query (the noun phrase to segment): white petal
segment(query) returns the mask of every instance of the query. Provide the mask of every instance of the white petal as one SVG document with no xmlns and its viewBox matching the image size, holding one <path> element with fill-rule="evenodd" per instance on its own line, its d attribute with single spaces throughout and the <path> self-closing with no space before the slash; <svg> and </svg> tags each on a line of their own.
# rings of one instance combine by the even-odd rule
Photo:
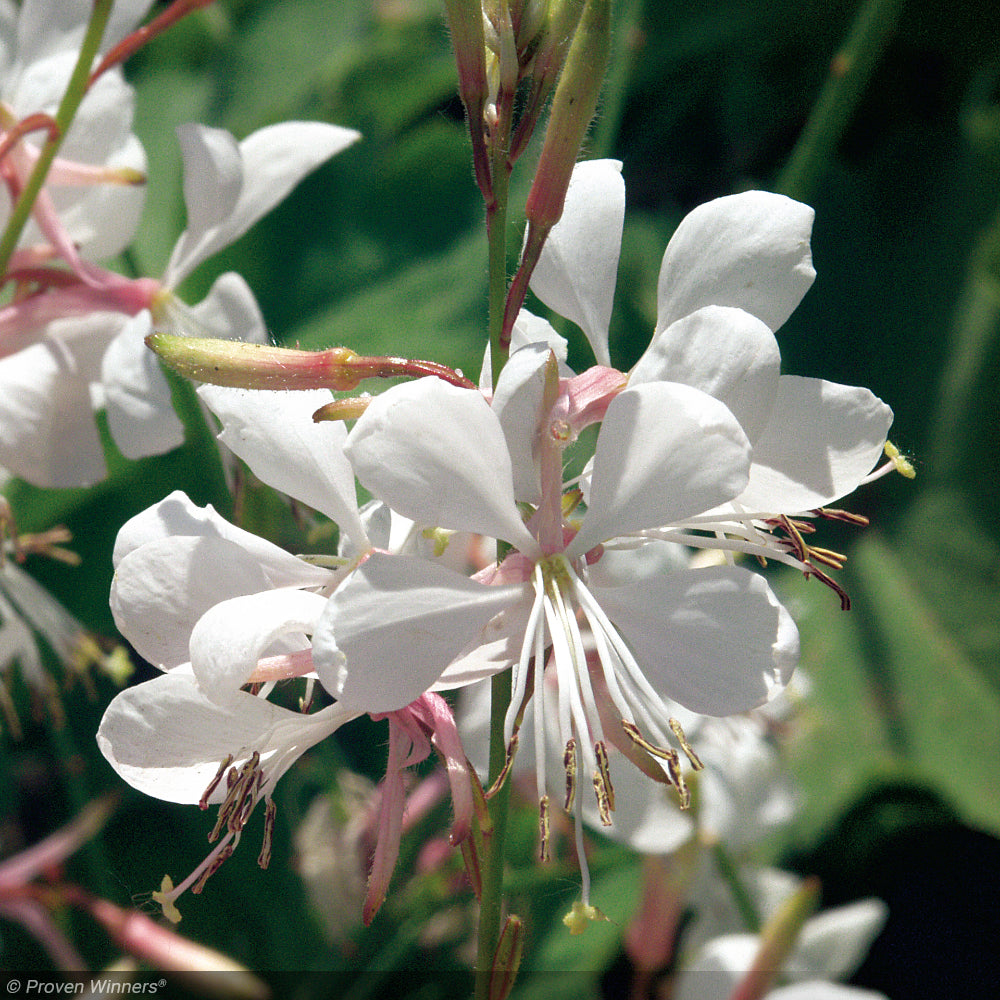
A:
<svg viewBox="0 0 1000 1000">
<path fill-rule="evenodd" d="M 197 622 L 190 635 L 190 658 L 192 669 L 202 689 L 210 699 L 221 704 L 228 704 L 255 669 L 261 656 L 290 650 L 286 642 L 279 650 L 271 645 L 280 637 L 292 637 L 292 646 L 300 650 L 309 646 L 303 635 L 311 635 L 326 605 L 326 597 L 296 589 L 276 589 L 225 600 L 211 607 Z"/>
<path fill-rule="evenodd" d="M 821 980 L 811 980 L 777 988 L 767 994 L 767 1000 L 890 1000 L 883 993 Z"/>
<path fill-rule="evenodd" d="M 598 364 L 609 365 L 608 328 L 612 311 L 625 209 L 625 188 L 621 173 L 621 162 L 614 160 L 594 160 L 578 163 L 574 169 L 561 218 L 550 232 L 530 282 L 531 289 L 546 305 L 577 324 L 587 337 Z"/>
<path fill-rule="evenodd" d="M 425 692 L 438 680 L 447 665 L 496 616 L 520 597 L 521 588 L 485 586 L 447 569 L 418 558 L 375 553 L 332 595 L 313 638 L 313 664 L 324 686 L 340 700 L 363 711 L 375 713 L 400 709 Z"/>
<path fill-rule="evenodd" d="M 762 320 L 773 331 L 778 329 L 793 311 L 815 279 L 809 243 L 814 214 L 812 208 L 780 195 L 759 191 L 752 191 L 713 200 L 694 209 L 684 218 L 668 244 L 659 273 L 657 330 L 709 304 L 739 307 Z"/>
<path fill-rule="evenodd" d="M 0 466 L 38 486 L 58 488 L 86 486 L 103 479 L 106 473 L 103 450 L 95 426 L 87 383 L 49 344 L 36 344 L 0 361 Z"/>
<path fill-rule="evenodd" d="M 299 578 L 315 582 L 316 569 L 282 552 L 283 560 L 275 559 L 267 566 L 240 545 L 225 539 L 206 535 L 201 537 L 167 537 L 141 545 L 122 558 L 113 579 L 110 598 L 112 613 L 121 632 L 149 662 L 163 669 L 169 669 L 188 660 L 188 642 L 194 625 L 210 607 L 229 598 L 261 592 L 276 586 L 299 585 Z"/>
<path fill-rule="evenodd" d="M 548 321 L 522 308 L 513 326 L 510 347 L 510 356 L 531 345 L 543 344 L 553 351 L 560 365 L 560 373 L 567 376 L 573 374 L 565 366 L 568 350 L 568 342 L 558 334 Z M 479 381 L 479 388 L 487 394 L 492 387 L 491 347 L 487 344 Z"/>
<path fill-rule="evenodd" d="M 197 322 L 197 329 L 188 331 L 191 335 L 240 340 L 257 343 L 268 343 L 267 329 L 255 297 L 244 279 L 236 272 L 225 272 L 216 279 L 207 296 L 189 310 Z"/>
<path fill-rule="evenodd" d="M 374 398 L 349 435 L 345 450 L 361 483 L 393 509 L 419 523 L 475 533 L 506 540 L 523 551 L 535 552 L 536 544 L 520 518 L 514 498 L 511 461 L 499 422 L 479 391 L 455 387 L 432 377 L 394 387 Z"/>
<path fill-rule="evenodd" d="M 311 413 L 332 399 L 327 390 L 291 391 L 246 390 L 205 385 L 198 388 L 199 396 L 221 420 L 224 427 L 218 438 L 244 461 L 261 481 L 299 500 L 330 517 L 350 536 L 357 548 L 367 548 L 367 538 L 358 513 L 354 474 L 344 452 L 347 431 L 341 422 L 313 422 Z"/>
<path fill-rule="evenodd" d="M 610 404 L 600 430 L 595 451 L 587 515 L 566 553 L 577 555 L 610 538 L 663 525 L 710 509 L 740 493 L 746 482 L 750 450 L 745 434 L 725 405 L 695 388 L 668 382 L 650 382 L 624 390 Z"/>
<path fill-rule="evenodd" d="M 238 765 L 257 749 L 266 768 L 268 759 L 279 752 L 279 773 L 267 775 L 273 782 L 303 752 L 354 716 L 338 704 L 311 715 L 292 712 L 244 692 L 235 692 L 232 706 L 227 709 L 207 699 L 190 674 L 179 670 L 121 692 L 108 706 L 96 736 L 99 748 L 119 776 L 138 790 L 164 800 L 181 803 L 197 803 L 218 772 L 221 762 L 232 753 Z M 209 800 L 218 802 L 224 793 L 224 781 Z"/>
<path fill-rule="evenodd" d="M 164 284 L 173 288 L 200 263 L 218 248 L 214 243 L 214 235 L 235 210 L 243 182 L 242 167 L 238 145 L 234 137 L 224 130 L 193 124 L 185 124 L 176 129 L 183 162 L 183 184 L 188 224 L 174 248 L 165 273 Z"/>
<path fill-rule="evenodd" d="M 536 504 L 541 500 L 540 472 L 535 454 L 544 398 L 546 373 L 549 351 L 545 344 L 533 344 L 514 353 L 502 370 L 493 398 L 492 407 L 503 431 L 511 461 L 515 496 L 519 501 Z"/>
<path fill-rule="evenodd" d="M 612 749 L 608 752 L 613 755 L 610 764 L 612 780 L 615 792 L 615 808 L 611 815 L 612 826 L 605 826 L 599 817 L 594 795 L 586 795 L 583 804 L 585 818 L 592 828 L 644 854 L 663 855 L 672 853 L 689 840 L 695 832 L 695 823 L 691 814 L 680 809 L 676 793 L 672 787 L 654 781 L 641 772 L 632 762 Z"/>
<path fill-rule="evenodd" d="M 770 695 L 786 684 L 798 660 L 798 633 L 791 618 L 760 575 L 739 568 L 715 567 L 671 574 L 621 587 L 590 589 L 633 651 L 640 667 L 656 691 L 699 714 L 721 716 L 744 712 L 766 701 Z"/>
<path fill-rule="evenodd" d="M 817 379 L 782 376 L 769 421 L 754 446 L 749 484 L 738 500 L 745 510 L 790 513 L 816 509 L 852 492 L 878 461 L 892 420 L 892 410 L 866 388 L 845 386 Z"/>
<path fill-rule="evenodd" d="M 125 458 L 134 459 L 163 453 L 181 445 L 184 439 L 184 426 L 173 410 L 170 388 L 161 368 L 158 357 L 144 345 L 144 336 L 152 330 L 151 315 L 145 310 L 128 321 L 109 346 L 102 361 L 102 380 L 110 433 Z"/>
<path fill-rule="evenodd" d="M 823 912 L 807 921 L 802 929 L 789 964 L 789 972 L 799 977 L 817 975 L 834 979 L 847 978 L 860 966 L 872 943 L 881 931 L 888 916 L 888 908 L 881 900 L 870 898 Z"/>
<path fill-rule="evenodd" d="M 706 306 L 676 321 L 654 336 L 649 346 L 630 373 L 629 385 L 659 380 L 681 383 L 695 387 L 723 402 L 738 420 L 752 444 L 768 419 L 777 390 L 780 368 L 780 354 L 777 342 L 769 327 L 760 320 L 741 309 L 721 306 Z"/>
<path fill-rule="evenodd" d="M 117 567 L 125 556 L 146 543 L 179 536 L 200 536 L 226 539 L 241 548 L 261 567 L 273 586 L 322 586 L 330 582 L 330 572 L 311 566 L 268 541 L 232 524 L 216 512 L 212 506 L 198 507 L 182 491 L 175 491 L 161 501 L 131 518 L 119 530 L 113 553 L 113 564 Z"/>
<path fill-rule="evenodd" d="M 222 138 L 228 133 L 197 126 L 182 126 L 187 132 L 181 138 L 185 153 L 185 188 L 189 227 L 177 245 L 168 268 L 168 284 L 173 285 L 208 257 L 233 242 L 284 198 L 312 170 L 359 139 L 361 135 L 353 130 L 321 122 L 285 122 L 260 129 L 242 141 L 237 148 Z M 205 195 L 220 199 L 210 207 Z"/>
</svg>

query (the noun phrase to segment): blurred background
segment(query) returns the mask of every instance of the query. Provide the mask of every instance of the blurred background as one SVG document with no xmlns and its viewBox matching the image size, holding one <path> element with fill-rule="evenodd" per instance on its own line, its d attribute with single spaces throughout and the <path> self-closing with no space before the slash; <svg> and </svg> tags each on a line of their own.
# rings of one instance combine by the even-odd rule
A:
<svg viewBox="0 0 1000 1000">
<path fill-rule="evenodd" d="M 811 697 L 786 744 L 789 766 L 802 789 L 801 811 L 756 857 L 821 877 L 826 905 L 875 894 L 890 905 L 890 921 L 855 980 L 894 997 L 989 996 L 997 981 L 1000 796 L 1000 512 L 997 384 L 1000 304 L 1000 6 L 976 0 L 875 2 L 619 0 L 612 70 L 585 155 L 621 158 L 629 201 L 612 334 L 612 359 L 624 369 L 640 355 L 654 327 L 657 271 L 668 238 L 685 212 L 705 200 L 754 186 L 784 192 L 814 205 L 814 287 L 779 334 L 785 371 L 870 387 L 896 411 L 891 439 L 915 461 L 916 482 L 889 476 L 850 499 L 851 509 L 872 518 L 869 529 L 827 526 L 826 543 L 850 556 L 840 579 L 855 603 L 847 614 L 826 588 L 779 569 L 771 579 L 799 623 Z M 160 274 L 184 221 L 175 126 L 193 120 L 228 128 L 239 138 L 272 121 L 313 117 L 358 129 L 364 140 L 309 177 L 284 204 L 190 279 L 181 294 L 197 302 L 222 270 L 238 270 L 252 286 L 276 342 L 430 358 L 477 373 L 486 322 L 485 236 L 446 26 L 435 0 L 224 0 L 187 19 L 128 63 L 127 74 L 137 90 L 137 129 L 150 163 L 145 220 L 133 249 L 115 266 L 129 274 Z M 257 970 L 344 970 L 342 980 L 275 978 L 278 995 L 450 995 L 446 981 L 426 970 L 461 969 L 472 913 L 468 893 L 458 903 L 444 876 L 412 879 L 408 873 L 425 837 L 446 829 L 447 805 L 432 813 L 405 841 L 394 893 L 368 933 L 359 927 L 357 902 L 329 905 L 343 924 L 317 910 L 300 872 L 310 868 L 309 838 L 295 838 L 319 793 L 348 804 L 339 768 L 377 782 L 384 768 L 385 732 L 371 723 L 317 747 L 281 782 L 273 861 L 265 873 L 256 868 L 258 826 L 199 896 L 184 898 L 182 931 Z M 0 759 L 0 844 L 6 856 L 50 833 L 101 792 L 117 791 L 121 803 L 103 831 L 68 863 L 74 881 L 121 905 L 142 904 L 167 871 L 179 882 L 205 856 L 212 818 L 192 807 L 165 806 L 126 789 L 97 751 L 93 734 L 116 685 L 95 669 L 86 682 L 53 660 L 64 720 L 36 710 L 25 680 L 9 670 L 4 679 L 23 732 L 4 726 Z M 91 491 L 46 491 L 6 484 L 22 532 L 67 525 L 80 566 L 31 557 L 24 567 L 110 648 L 117 639 L 107 604 L 114 536 L 124 520 L 176 489 L 225 509 L 210 441 L 196 440 L 164 457 L 133 464 L 111 454 L 112 477 Z M 546 979 L 546 996 L 614 995 L 622 931 L 637 903 L 640 862 L 622 847 L 597 848 L 594 893 L 613 920 L 570 940 L 559 923 L 578 885 L 569 864 L 538 874 L 531 864 L 536 818 L 515 816 L 512 885 L 532 909 L 526 967 L 586 970 L 583 980 Z M 250 482 L 241 523 L 295 549 L 303 530 L 283 503 Z M 49 959 L 17 924 L 1 923 L 0 962 L 7 968 L 47 968 Z M 93 968 L 111 961 L 116 951 L 93 925 L 67 911 L 64 927 Z M 530 184 L 531 149 L 514 182 L 514 220 Z M 563 322 L 577 366 L 589 364 L 583 339 Z M 352 977 L 358 968 L 424 970 L 422 975 Z M 132 682 L 153 674 L 137 661 Z"/>
</svg>

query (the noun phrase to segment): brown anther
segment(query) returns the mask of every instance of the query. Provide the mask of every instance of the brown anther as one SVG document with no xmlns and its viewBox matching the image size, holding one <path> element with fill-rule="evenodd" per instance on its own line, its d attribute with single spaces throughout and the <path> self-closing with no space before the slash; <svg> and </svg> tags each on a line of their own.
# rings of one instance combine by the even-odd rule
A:
<svg viewBox="0 0 1000 1000">
<path fill-rule="evenodd" d="M 605 789 L 610 810 L 614 811 L 615 805 L 615 795 L 613 786 L 611 781 L 607 750 L 604 741 L 599 741 L 595 743 L 594 749 L 597 762 L 602 781 Z"/>
<path fill-rule="evenodd" d="M 504 764 L 496 779 L 485 794 L 486 799 L 490 799 L 497 793 L 504 783 L 512 765 L 519 741 L 519 732 L 515 730 L 507 747 Z"/>
<path fill-rule="evenodd" d="M 595 796 L 597 802 L 599 815 L 603 826 L 612 826 L 611 812 L 611 808 L 607 791 L 602 774 L 599 770 L 595 770 L 592 778 Z"/>
<path fill-rule="evenodd" d="M 270 863 L 277 807 L 273 800 L 268 799 L 265 808 L 264 831 L 261 848 L 258 858 L 259 868 L 266 869 Z"/>
<path fill-rule="evenodd" d="M 547 862 L 550 860 L 549 847 L 550 831 L 549 810 L 549 796 L 546 794 L 541 797 L 539 804 L 539 826 L 540 844 L 539 857 L 541 862 Z"/>
<path fill-rule="evenodd" d="M 576 739 L 571 737 L 567 742 L 564 753 L 563 762 L 566 775 L 566 790 L 564 807 L 567 812 L 571 810 L 575 799 L 577 771 Z"/>
<path fill-rule="evenodd" d="M 672 717 L 668 719 L 668 724 L 671 730 L 691 764 L 694 770 L 702 770 L 704 766 L 700 759 L 687 740 L 680 722 L 676 719 Z"/>
<path fill-rule="evenodd" d="M 195 884 L 192 886 L 190 891 L 194 894 L 200 894 L 202 891 L 207 881 L 222 865 L 233 854 L 234 848 L 234 844 L 227 844 L 220 852 L 209 867 L 205 870 Z"/>
<path fill-rule="evenodd" d="M 221 762 L 218 770 L 215 776 L 210 782 L 198 803 L 200 809 L 205 810 L 209 807 L 208 799 L 215 790 L 231 765 L 234 759 L 233 755 L 229 753 Z"/>
<path fill-rule="evenodd" d="M 822 508 L 818 508 L 812 512 L 819 516 L 828 519 L 841 521 L 862 527 L 866 527 L 870 525 L 870 519 L 863 515 L 856 514 L 852 512 L 840 509 Z"/>
</svg>

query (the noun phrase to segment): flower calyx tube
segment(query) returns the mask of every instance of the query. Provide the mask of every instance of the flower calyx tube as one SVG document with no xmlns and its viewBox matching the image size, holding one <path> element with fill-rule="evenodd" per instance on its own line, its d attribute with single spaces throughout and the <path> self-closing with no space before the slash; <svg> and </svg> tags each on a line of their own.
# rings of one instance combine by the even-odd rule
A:
<svg viewBox="0 0 1000 1000">
<path fill-rule="evenodd" d="M 392 357 L 361 357 L 349 348 L 337 347 L 319 351 L 300 350 L 269 345 L 207 338 L 195 338 L 163 333 L 153 333 L 144 341 L 172 370 L 192 380 L 227 387 L 278 390 L 304 390 L 326 388 L 336 391 L 353 391 L 364 379 L 375 378 L 437 376 L 453 384 L 470 387 L 471 383 L 461 374 L 446 366 L 433 362 Z"/>
</svg>

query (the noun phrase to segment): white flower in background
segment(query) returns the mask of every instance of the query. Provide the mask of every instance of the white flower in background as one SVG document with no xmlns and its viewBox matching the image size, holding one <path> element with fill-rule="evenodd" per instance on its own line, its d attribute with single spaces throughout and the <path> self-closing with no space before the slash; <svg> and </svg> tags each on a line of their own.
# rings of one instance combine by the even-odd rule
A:
<svg viewBox="0 0 1000 1000">
<path fill-rule="evenodd" d="M 816 513 L 852 519 L 842 512 L 822 510 L 867 481 L 897 467 L 892 461 L 871 473 L 883 452 L 893 412 L 867 389 L 780 374 L 780 352 L 774 334 L 802 299 L 815 277 L 809 247 L 813 209 L 780 195 L 755 191 L 717 199 L 696 208 L 683 219 L 666 248 L 659 275 L 657 320 L 650 345 L 628 375 L 629 387 L 658 382 L 680 383 L 699 389 L 726 404 L 752 446 L 748 480 L 741 492 L 717 510 L 632 534 L 781 560 L 833 586 L 847 607 L 847 598 L 821 566 L 838 568 L 843 556 L 806 544 Z M 618 161 L 602 160 L 578 164 L 563 215 L 551 233 L 530 285 L 544 303 L 581 325 L 600 363 L 608 356 L 607 337 L 620 243 L 625 193 Z"/>
<path fill-rule="evenodd" d="M 780 913 L 770 914 L 762 935 L 743 933 L 724 934 L 706 941 L 694 954 L 681 955 L 674 996 L 679 1000 L 728 1000 L 753 983 L 754 989 L 744 995 L 780 1000 L 886 1000 L 881 993 L 839 985 L 836 981 L 850 976 L 861 963 L 871 944 L 878 935 L 887 918 L 887 906 L 877 899 L 867 899 L 819 913 L 795 930 L 794 942 L 780 942 Z"/>
<path fill-rule="evenodd" d="M 145 174 L 145 153 L 132 131 L 134 95 L 117 67 L 99 76 L 84 98 L 47 179 L 32 220 L 21 237 L 19 246 L 53 242 L 52 221 L 57 217 L 67 237 L 58 249 L 70 248 L 89 260 L 100 260 L 117 254 L 133 239 L 144 201 L 144 187 L 135 183 Z M 93 7 L 91 0 L 26 0 L 19 8 L 6 0 L 0 3 L 0 140 L 21 120 L 40 112 L 54 114 L 69 81 Z M 34 131 L 9 150 L 4 162 L 8 184 L 0 184 L 0 228 L 5 225 L 12 205 L 8 183 L 14 178 L 22 185 L 34 165 L 46 133 Z M 102 52 L 110 49 L 137 25 L 149 8 L 152 0 L 117 0 L 102 39 Z"/>
<path fill-rule="evenodd" d="M 127 279 L 84 264 L 81 281 L 0 310 L 0 357 L 5 343 L 38 342 L 0 361 L 0 461 L 14 474 L 42 486 L 77 486 L 99 481 L 105 474 L 103 453 L 92 416 L 94 405 L 106 407 L 110 432 L 125 457 L 134 458 L 164 452 L 183 442 L 183 427 L 172 409 L 169 387 L 156 358 L 142 342 L 153 329 L 264 342 L 267 333 L 254 296 L 241 276 L 229 271 L 218 278 L 204 301 L 190 309 L 177 298 L 175 288 L 200 264 L 238 238 L 289 193 L 305 175 L 359 138 L 355 131 L 317 122 L 287 122 L 263 128 L 240 142 L 222 130 L 192 124 L 179 128 L 184 166 L 184 189 L 188 226 L 178 240 L 162 279 Z"/>
</svg>

